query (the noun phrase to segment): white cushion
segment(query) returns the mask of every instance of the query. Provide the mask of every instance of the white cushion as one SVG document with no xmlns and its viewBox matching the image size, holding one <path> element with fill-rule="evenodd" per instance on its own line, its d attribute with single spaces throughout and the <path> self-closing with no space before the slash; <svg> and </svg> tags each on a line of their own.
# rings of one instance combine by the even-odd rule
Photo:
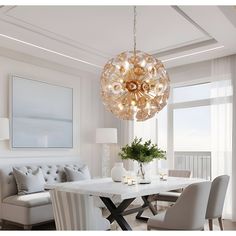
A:
<svg viewBox="0 0 236 236">
<path fill-rule="evenodd" d="M 41 193 L 36 193 L 25 195 L 15 195 L 8 197 L 3 200 L 3 203 L 5 203 L 20 206 L 29 208 L 32 207 L 40 206 L 50 204 L 51 202 L 49 192 L 39 192 Z"/>
<path fill-rule="evenodd" d="M 13 168 L 13 174 L 17 183 L 18 195 L 30 194 L 31 193 L 40 192 L 44 191 L 45 182 L 43 174 L 41 170 L 41 169 L 38 168 L 37 170 L 29 172 L 24 172 L 15 168 Z"/>
<path fill-rule="evenodd" d="M 54 219 L 52 205 L 50 204 L 40 206 L 32 207 L 24 207 L 11 204 L 3 203 L 1 205 L 2 216 L 3 215 L 2 219 L 18 223 L 24 225 L 29 225 L 38 224 L 38 223 L 50 221 Z"/>
<path fill-rule="evenodd" d="M 64 170 L 66 174 L 67 181 L 77 181 L 91 179 L 90 173 L 87 165 L 85 165 L 81 167 L 70 167 L 68 166 L 64 167 Z"/>
</svg>

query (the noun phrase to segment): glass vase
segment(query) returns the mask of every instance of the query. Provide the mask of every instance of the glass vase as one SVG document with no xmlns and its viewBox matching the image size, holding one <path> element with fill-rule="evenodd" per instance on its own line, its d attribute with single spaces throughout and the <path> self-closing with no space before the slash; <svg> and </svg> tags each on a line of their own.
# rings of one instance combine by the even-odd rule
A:
<svg viewBox="0 0 236 236">
<path fill-rule="evenodd" d="M 138 175 L 138 182 L 141 184 L 146 184 L 151 183 L 151 180 L 150 179 L 146 177 L 144 163 L 139 162 L 138 165 L 139 165 L 138 170 L 137 177 Z"/>
</svg>

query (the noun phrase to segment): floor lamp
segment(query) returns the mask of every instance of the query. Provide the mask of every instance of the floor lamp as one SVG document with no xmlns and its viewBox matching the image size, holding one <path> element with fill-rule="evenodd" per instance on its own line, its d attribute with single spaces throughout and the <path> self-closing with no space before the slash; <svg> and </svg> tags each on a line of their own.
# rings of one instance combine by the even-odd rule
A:
<svg viewBox="0 0 236 236">
<path fill-rule="evenodd" d="M 115 128 L 97 128 L 96 131 L 96 143 L 101 144 L 102 144 L 102 177 L 106 177 L 110 176 L 110 148 L 109 144 L 116 143 L 117 143 L 117 129 Z"/>
</svg>

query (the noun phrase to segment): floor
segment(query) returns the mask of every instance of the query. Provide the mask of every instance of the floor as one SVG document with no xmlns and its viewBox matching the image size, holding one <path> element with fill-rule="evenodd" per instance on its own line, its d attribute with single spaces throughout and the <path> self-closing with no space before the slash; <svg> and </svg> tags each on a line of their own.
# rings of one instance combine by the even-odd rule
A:
<svg viewBox="0 0 236 236">
<path fill-rule="evenodd" d="M 129 223 L 131 226 L 133 230 L 140 231 L 146 230 L 146 223 L 142 221 L 138 220 L 135 219 L 135 214 L 132 215 L 126 216 L 125 217 L 125 218 Z M 33 227 L 32 231 L 33 230 L 55 230 L 55 224 L 53 223 L 50 223 L 46 224 Z M 223 220 L 224 228 L 226 230 L 236 230 L 236 222 L 232 222 L 229 220 Z M 22 230 L 21 228 L 13 225 L 8 224 L 6 230 Z M 112 225 L 112 230 L 121 230 L 117 224 L 116 223 Z M 214 230 L 219 230 L 218 222 L 216 219 L 214 222 Z M 146 210 L 143 215 L 147 216 L 151 216 L 151 212 L 148 210 Z M 109 213 L 106 209 L 103 213 L 104 217 L 108 216 Z M 205 230 L 209 230 L 207 222 L 206 222 L 205 226 Z"/>
</svg>

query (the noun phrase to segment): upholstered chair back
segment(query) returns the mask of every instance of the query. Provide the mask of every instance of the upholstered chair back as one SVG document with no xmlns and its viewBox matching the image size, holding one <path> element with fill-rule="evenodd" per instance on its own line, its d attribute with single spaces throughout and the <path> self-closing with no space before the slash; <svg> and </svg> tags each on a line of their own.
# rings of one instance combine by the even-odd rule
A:
<svg viewBox="0 0 236 236">
<path fill-rule="evenodd" d="M 190 178 L 191 174 L 191 171 L 189 170 L 168 170 L 168 176 L 175 177 L 177 177 Z"/>
<path fill-rule="evenodd" d="M 218 218 L 222 216 L 223 207 L 227 189 L 229 182 L 230 177 L 227 175 L 222 175 L 217 177 L 213 180 L 210 193 L 207 210 L 206 215 L 206 219 L 211 219 Z"/>
<path fill-rule="evenodd" d="M 102 213 L 100 209 L 94 206 L 94 202 L 92 196 L 75 193 L 71 192 L 60 187 L 60 188 L 53 189 L 49 191 L 52 203 L 55 222 L 57 230 L 106 230 L 110 229 L 110 222 L 102 217 Z"/>
<path fill-rule="evenodd" d="M 182 229 L 193 230 L 202 229 L 204 225 L 205 221 L 205 215 L 209 196 L 211 185 L 211 181 L 207 182 L 204 182 L 192 184 L 185 188 L 183 192 L 174 205 L 167 210 L 165 217 L 165 221 L 170 229 Z"/>
</svg>

